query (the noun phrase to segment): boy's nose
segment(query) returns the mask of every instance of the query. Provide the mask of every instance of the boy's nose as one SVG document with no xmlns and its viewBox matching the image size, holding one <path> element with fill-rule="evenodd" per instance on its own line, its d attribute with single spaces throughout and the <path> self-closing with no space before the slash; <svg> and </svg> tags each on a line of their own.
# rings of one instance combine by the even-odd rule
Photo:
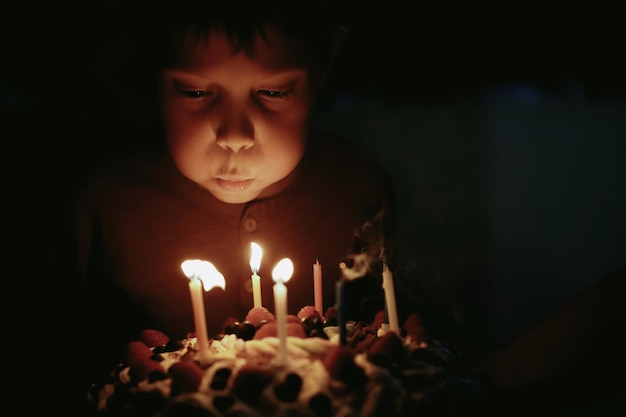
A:
<svg viewBox="0 0 626 417">
<path fill-rule="evenodd" d="M 253 146 L 255 142 L 254 137 L 254 128 L 248 115 L 242 111 L 234 111 L 224 115 L 222 122 L 216 133 L 216 139 L 217 143 L 220 147 L 234 151 L 245 150 Z"/>
<path fill-rule="evenodd" d="M 242 150 L 246 150 L 254 145 L 254 140 L 251 135 L 236 134 L 230 135 L 226 135 L 222 134 L 217 136 L 217 144 L 221 147 L 225 149 L 229 149 L 236 152 Z"/>
</svg>

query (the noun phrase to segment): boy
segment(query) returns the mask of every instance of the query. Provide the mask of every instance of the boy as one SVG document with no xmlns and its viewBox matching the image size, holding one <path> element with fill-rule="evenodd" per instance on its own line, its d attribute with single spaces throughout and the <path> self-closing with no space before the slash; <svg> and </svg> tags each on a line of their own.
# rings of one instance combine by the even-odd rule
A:
<svg viewBox="0 0 626 417">
<path fill-rule="evenodd" d="M 345 30 L 343 23 L 316 1 L 317 9 L 299 5 L 280 8 L 272 4 L 250 3 L 249 8 L 198 2 L 179 15 L 168 10 L 168 21 L 155 20 L 156 32 L 144 32 L 154 47 L 145 44 L 141 47 L 156 53 L 158 97 L 164 139 L 155 146 L 116 160 L 98 170 L 80 193 L 77 206 L 77 271 L 87 294 L 81 309 L 92 324 L 94 343 L 111 357 L 143 328 L 157 328 L 176 340 L 195 330 L 187 278 L 180 267 L 187 258 L 209 260 L 225 276 L 226 285 L 203 293 L 209 334 L 217 334 L 228 317 L 243 319 L 254 304 L 251 286 L 250 242 L 258 243 L 263 250 L 260 271 L 262 305 L 274 312 L 272 269 L 281 258 L 288 257 L 294 262 L 294 273 L 288 284 L 288 314 L 296 314 L 299 308 L 314 304 L 313 265 L 318 257 L 323 273 L 323 309 L 333 306 L 341 259 L 355 251 L 379 255 L 382 246 L 389 251 L 393 232 L 393 193 L 386 175 L 370 155 L 336 138 L 311 130 L 311 119 L 315 104 Z M 374 313 L 383 307 L 380 272 L 374 267 L 369 276 L 351 283 L 346 291 L 348 319 L 372 319 Z"/>
</svg>

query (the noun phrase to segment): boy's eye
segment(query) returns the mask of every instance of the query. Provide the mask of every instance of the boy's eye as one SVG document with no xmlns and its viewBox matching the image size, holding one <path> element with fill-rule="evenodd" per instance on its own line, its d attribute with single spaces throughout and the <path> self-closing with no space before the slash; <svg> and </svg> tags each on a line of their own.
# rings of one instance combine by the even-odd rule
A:
<svg viewBox="0 0 626 417">
<path fill-rule="evenodd" d="M 262 90 L 258 90 L 258 94 L 270 98 L 282 99 L 286 98 L 290 96 L 292 92 L 292 90 L 288 90 L 282 91 L 278 90 L 274 90 L 260 89 Z"/>
<path fill-rule="evenodd" d="M 212 96 L 213 92 L 209 90 L 201 90 L 189 89 L 178 87 L 176 87 L 176 91 L 178 95 L 182 97 L 187 99 L 198 100 L 207 97 Z"/>
</svg>

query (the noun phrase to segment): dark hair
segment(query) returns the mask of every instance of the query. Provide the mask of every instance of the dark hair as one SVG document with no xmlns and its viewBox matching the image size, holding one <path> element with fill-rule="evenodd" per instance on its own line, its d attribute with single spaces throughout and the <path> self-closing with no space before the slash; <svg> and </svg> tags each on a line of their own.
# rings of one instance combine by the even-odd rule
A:
<svg viewBox="0 0 626 417">
<path fill-rule="evenodd" d="M 126 103 L 132 103 L 137 110 L 129 112 L 128 117 L 134 124 L 144 120 L 149 123 L 158 120 L 158 106 L 156 98 L 156 76 L 159 70 L 175 62 L 180 44 L 186 35 L 196 36 L 200 39 L 214 29 L 226 35 L 236 49 L 250 55 L 254 53 L 252 46 L 255 38 L 259 35 L 263 36 L 264 28 L 268 25 L 297 40 L 302 47 L 309 51 L 313 60 L 324 76 L 330 67 L 341 38 L 352 23 L 346 0 L 239 1 L 235 0 L 178 0 L 153 2 L 120 0 L 94 6 L 85 14 L 84 25 L 103 42 L 90 67 L 97 80 L 105 85 L 103 90 L 121 103 L 120 107 L 126 113 Z"/>
<path fill-rule="evenodd" d="M 161 69 L 175 61 L 180 44 L 187 35 L 200 39 L 208 37 L 211 30 L 215 30 L 226 35 L 235 50 L 242 51 L 252 57 L 254 53 L 253 48 L 254 39 L 258 36 L 264 36 L 264 28 L 268 25 L 297 40 L 309 53 L 322 70 L 328 68 L 333 58 L 338 41 L 344 34 L 349 24 L 348 15 L 344 1 L 287 1 L 180 0 L 171 2 L 174 7 L 167 8 L 162 6 L 150 17 L 136 20 L 138 24 L 134 28 L 136 45 L 139 55 L 136 57 Z"/>
<path fill-rule="evenodd" d="M 314 63 L 325 73 L 329 69 L 341 39 L 351 24 L 347 0 L 294 0 L 290 1 L 234 0 L 173 0 L 161 2 L 132 1 L 128 3 L 121 1 L 105 10 L 101 8 L 91 16 L 100 21 L 101 26 L 112 35 L 106 46 L 109 56 L 99 61 L 99 73 L 127 91 L 136 91 L 142 95 L 151 95 L 154 88 L 154 75 L 161 69 L 175 62 L 183 36 L 190 35 L 201 38 L 209 35 L 210 30 L 214 29 L 226 35 L 236 50 L 240 50 L 249 55 L 253 54 L 253 41 L 257 35 L 263 36 L 264 28 L 268 25 L 295 39 L 310 53 Z"/>
</svg>

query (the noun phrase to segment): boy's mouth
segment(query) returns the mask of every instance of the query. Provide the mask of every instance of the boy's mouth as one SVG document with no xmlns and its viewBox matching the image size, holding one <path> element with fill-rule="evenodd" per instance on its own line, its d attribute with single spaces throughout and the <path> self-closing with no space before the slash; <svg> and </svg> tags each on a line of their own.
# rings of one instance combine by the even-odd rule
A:
<svg viewBox="0 0 626 417">
<path fill-rule="evenodd" d="M 242 179 L 226 178 L 217 178 L 217 183 L 219 187 L 225 191 L 230 192 L 241 192 L 245 190 L 252 184 L 253 180 L 249 179 L 240 178 Z"/>
</svg>

